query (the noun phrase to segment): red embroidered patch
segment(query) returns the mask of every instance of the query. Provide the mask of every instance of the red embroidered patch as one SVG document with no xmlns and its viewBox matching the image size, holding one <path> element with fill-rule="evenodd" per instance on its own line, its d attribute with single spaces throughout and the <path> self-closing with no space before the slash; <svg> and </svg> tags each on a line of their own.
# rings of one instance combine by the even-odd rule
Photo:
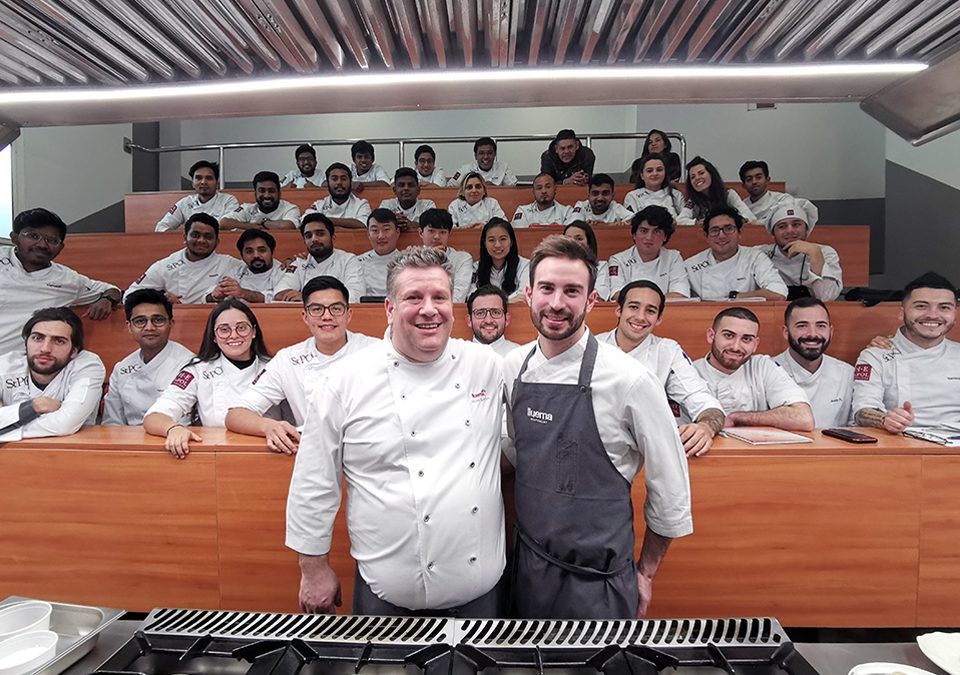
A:
<svg viewBox="0 0 960 675">
<path fill-rule="evenodd" d="M 680 418 L 681 412 L 680 405 L 676 401 L 670 400 L 668 402 L 675 418 Z"/>
<path fill-rule="evenodd" d="M 618 266 L 614 265 L 608 267 L 608 272 L 610 277 L 617 277 L 618 275 L 619 270 Z"/>
<path fill-rule="evenodd" d="M 872 367 L 870 364 L 861 363 L 856 365 L 855 368 L 854 379 L 858 381 L 869 381 L 871 377 Z"/>
<path fill-rule="evenodd" d="M 172 382 L 173 385 L 185 390 L 192 381 L 194 379 L 194 375 L 187 371 L 181 371 Z"/>
</svg>

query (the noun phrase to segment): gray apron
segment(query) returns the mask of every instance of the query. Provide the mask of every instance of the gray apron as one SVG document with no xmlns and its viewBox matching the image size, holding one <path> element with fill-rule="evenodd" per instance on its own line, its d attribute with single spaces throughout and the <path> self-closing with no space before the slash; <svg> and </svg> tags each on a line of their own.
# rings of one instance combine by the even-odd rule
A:
<svg viewBox="0 0 960 675">
<path fill-rule="evenodd" d="M 520 380 L 535 350 L 528 355 L 515 381 L 511 405 L 514 424 L 516 453 L 516 515 L 517 537 L 514 556 L 512 595 L 516 614 L 520 618 L 569 618 L 592 619 L 636 618 L 639 598 L 634 558 L 633 508 L 630 493 L 631 485 L 613 465 L 601 441 L 593 409 L 591 384 L 598 346 L 596 338 L 591 334 L 582 360 L 578 384 L 524 383 Z"/>
</svg>

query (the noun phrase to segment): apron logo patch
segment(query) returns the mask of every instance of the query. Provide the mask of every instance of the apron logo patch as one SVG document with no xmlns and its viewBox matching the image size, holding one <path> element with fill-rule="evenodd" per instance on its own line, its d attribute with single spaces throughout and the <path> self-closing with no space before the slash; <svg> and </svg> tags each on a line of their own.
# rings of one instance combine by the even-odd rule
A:
<svg viewBox="0 0 960 675">
<path fill-rule="evenodd" d="M 527 415 L 529 420 L 542 424 L 546 424 L 553 421 L 553 414 L 532 409 L 528 407 L 527 410 Z"/>
<path fill-rule="evenodd" d="M 175 386 L 182 389 L 182 390 L 186 390 L 188 386 L 192 381 L 194 379 L 194 375 L 192 373 L 185 371 L 181 371 L 176 377 L 172 383 Z"/>
<path fill-rule="evenodd" d="M 854 379 L 858 381 L 869 381 L 872 373 L 872 366 L 869 364 L 858 364 L 855 366 Z"/>
</svg>

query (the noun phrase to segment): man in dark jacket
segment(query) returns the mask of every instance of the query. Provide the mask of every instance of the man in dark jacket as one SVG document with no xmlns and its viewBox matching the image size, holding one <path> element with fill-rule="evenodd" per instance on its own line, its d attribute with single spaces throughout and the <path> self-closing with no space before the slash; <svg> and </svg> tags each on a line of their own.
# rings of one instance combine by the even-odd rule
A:
<svg viewBox="0 0 960 675">
<path fill-rule="evenodd" d="M 587 185 L 594 170 L 595 156 L 592 150 L 582 145 L 572 129 L 562 129 L 548 148 L 541 156 L 541 173 L 551 174 L 557 183 Z"/>
</svg>

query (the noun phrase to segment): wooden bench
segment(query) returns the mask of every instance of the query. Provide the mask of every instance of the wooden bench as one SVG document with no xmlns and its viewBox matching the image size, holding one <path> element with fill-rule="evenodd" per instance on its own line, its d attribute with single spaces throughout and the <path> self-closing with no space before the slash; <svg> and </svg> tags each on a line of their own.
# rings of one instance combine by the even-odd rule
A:
<svg viewBox="0 0 960 675">
<path fill-rule="evenodd" d="M 154 192 L 127 193 L 124 199 L 126 232 L 153 232 L 156 224 L 170 209 L 177 200 L 192 193 L 185 191 L 162 191 Z M 489 195 L 496 198 L 509 219 L 519 205 L 533 202 L 531 187 L 501 187 L 493 186 L 488 188 Z M 311 188 L 287 188 L 282 191 L 282 197 L 298 206 L 302 213 L 315 202 L 328 196 L 327 189 Z M 422 187 L 420 199 L 432 199 L 439 208 L 446 208 L 457 196 L 457 188 L 434 187 Z M 558 188 L 557 201 L 572 206 L 578 201 L 587 198 L 587 187 L 561 184 Z M 377 208 L 382 200 L 396 197 L 391 187 L 371 187 L 364 189 L 360 197 L 368 200 L 372 209 Z M 252 189 L 229 189 L 224 191 L 236 196 L 241 203 L 253 203 L 255 199 Z M 615 187 L 616 199 L 622 203 L 625 195 L 635 187 L 626 183 Z M 781 182 L 770 182 L 769 190 L 785 192 L 785 184 Z M 730 182 L 727 186 L 736 190 L 745 198 L 747 193 L 741 184 Z"/>
<path fill-rule="evenodd" d="M 183 247 L 183 232 L 160 233 L 150 232 L 130 234 L 103 233 L 70 235 L 57 261 L 93 278 L 107 281 L 125 289 L 154 262 Z M 845 286 L 867 286 L 869 282 L 869 227 L 865 225 L 818 225 L 814 233 L 815 241 L 833 246 L 838 252 L 843 266 Z M 609 226 L 597 229 L 600 258 L 604 259 L 633 245 L 629 228 L 621 226 Z M 685 259 L 706 248 L 706 242 L 701 228 L 681 227 L 667 245 L 679 251 Z M 359 254 L 371 248 L 366 231 L 340 228 L 336 233 L 336 247 Z M 276 256 L 281 260 L 305 252 L 303 241 L 298 231 L 272 232 L 277 241 Z M 521 255 L 528 256 L 545 235 L 563 231 L 558 227 L 518 229 L 517 234 Z M 450 234 L 450 246 L 470 252 L 476 260 L 480 249 L 479 230 L 458 230 Z M 743 243 L 748 246 L 769 243 L 773 240 L 763 227 L 746 225 L 743 232 Z M 223 232 L 218 251 L 238 257 L 236 242 L 241 233 Z M 420 243 L 419 233 L 409 232 L 401 235 L 401 247 Z"/>
</svg>

